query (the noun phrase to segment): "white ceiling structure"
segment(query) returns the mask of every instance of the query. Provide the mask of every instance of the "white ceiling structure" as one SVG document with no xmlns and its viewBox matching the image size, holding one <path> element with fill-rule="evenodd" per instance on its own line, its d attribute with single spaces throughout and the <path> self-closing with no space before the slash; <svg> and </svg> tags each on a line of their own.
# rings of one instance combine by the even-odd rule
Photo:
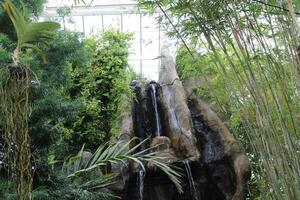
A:
<svg viewBox="0 0 300 200">
<path fill-rule="evenodd" d="M 86 5 L 82 3 L 74 6 L 74 0 L 48 0 L 43 14 L 41 19 L 50 18 L 55 18 L 67 29 L 84 33 L 84 35 L 88 37 L 93 35 L 100 31 L 110 28 L 115 28 L 127 32 L 134 32 L 134 39 L 130 50 L 129 63 L 134 70 L 149 79 L 158 80 L 158 75 L 160 62 L 159 58 L 160 50 L 163 45 L 166 45 L 175 50 L 175 45 L 176 41 L 170 39 L 165 36 L 165 32 L 163 27 L 156 23 L 155 16 L 150 16 L 137 8 L 136 1 L 130 0 L 92 0 L 85 0 Z M 71 8 L 71 12 L 69 16 L 64 19 L 58 16 L 57 9 L 64 6 L 67 6 Z"/>
</svg>

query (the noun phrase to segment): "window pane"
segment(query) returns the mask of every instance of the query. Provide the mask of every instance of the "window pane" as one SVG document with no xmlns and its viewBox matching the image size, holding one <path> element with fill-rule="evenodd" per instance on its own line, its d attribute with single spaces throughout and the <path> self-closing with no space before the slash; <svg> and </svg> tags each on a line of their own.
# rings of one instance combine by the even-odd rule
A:
<svg viewBox="0 0 300 200">
<path fill-rule="evenodd" d="M 97 15 L 99 16 L 85 16 L 84 18 L 85 34 L 88 35 L 96 34 L 98 32 L 102 30 L 102 20 L 101 16 Z"/>
<path fill-rule="evenodd" d="M 121 18 L 120 15 L 104 15 L 103 18 L 104 28 L 113 28 L 120 29 Z"/>
</svg>

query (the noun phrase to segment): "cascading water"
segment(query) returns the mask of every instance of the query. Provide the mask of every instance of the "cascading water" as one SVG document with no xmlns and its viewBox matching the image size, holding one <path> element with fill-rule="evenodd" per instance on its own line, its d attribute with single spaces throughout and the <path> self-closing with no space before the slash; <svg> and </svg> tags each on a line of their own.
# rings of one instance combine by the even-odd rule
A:
<svg viewBox="0 0 300 200">
<path fill-rule="evenodd" d="M 141 94 L 141 89 L 139 85 L 138 81 L 133 81 L 131 84 L 131 88 L 133 92 L 134 92 L 136 97 L 136 101 L 134 103 L 134 111 L 133 109 L 134 117 L 134 121 L 135 127 L 134 127 L 136 135 L 139 139 L 141 143 L 143 141 L 147 138 L 144 127 L 143 128 L 142 106 L 139 100 L 140 99 L 142 99 Z M 137 180 L 138 192 L 138 196 L 139 200 L 143 200 L 144 198 L 144 184 L 145 174 L 144 168 L 140 165 L 139 164 L 137 171 Z M 139 146 L 138 151 L 140 152 L 146 150 L 146 144 L 147 143 L 143 142 L 143 144 Z"/>
<path fill-rule="evenodd" d="M 144 93 L 138 81 L 133 81 L 131 84 L 132 91 L 134 92 L 136 97 L 134 103 L 134 111 L 133 109 L 134 117 L 135 133 L 137 137 L 138 137 L 140 141 L 144 141 L 147 137 L 146 131 L 147 127 L 143 124 L 146 124 L 147 117 L 145 117 L 145 110 L 143 110 L 143 106 L 145 106 L 145 100 L 148 101 L 150 99 L 152 107 L 151 111 L 153 110 L 154 114 L 153 118 L 154 118 L 153 122 L 155 123 L 155 136 L 161 136 L 162 132 L 161 121 L 158 108 L 157 97 L 157 88 L 158 84 L 154 81 L 151 81 L 147 90 L 147 93 Z M 144 181 L 146 173 L 142 166 L 138 166 L 137 173 L 138 200 L 144 200 Z M 138 150 L 140 152 L 146 150 L 146 143 L 143 143 Z"/>
<path fill-rule="evenodd" d="M 154 108 L 155 118 L 156 131 L 155 135 L 157 136 L 161 136 L 162 129 L 161 128 L 161 123 L 160 116 L 158 111 L 157 98 L 156 96 L 157 92 L 156 93 L 157 87 L 157 83 L 155 81 L 151 81 L 149 84 L 150 88 L 150 95 L 153 108 Z"/>
<path fill-rule="evenodd" d="M 4 147 L 3 142 L 1 136 L 0 139 L 0 169 L 4 166 L 1 166 L 3 163 L 5 155 L 4 152 Z"/>
<path fill-rule="evenodd" d="M 194 181 L 191 170 L 190 165 L 188 161 L 184 160 L 183 162 L 185 167 L 186 172 L 189 184 L 190 196 L 191 199 L 194 200 L 198 200 L 196 187 L 195 186 Z"/>
<path fill-rule="evenodd" d="M 144 186 L 145 172 L 141 166 L 139 166 L 138 173 L 138 181 L 137 179 L 138 187 L 138 192 L 139 200 L 143 200 L 144 196 Z"/>
</svg>

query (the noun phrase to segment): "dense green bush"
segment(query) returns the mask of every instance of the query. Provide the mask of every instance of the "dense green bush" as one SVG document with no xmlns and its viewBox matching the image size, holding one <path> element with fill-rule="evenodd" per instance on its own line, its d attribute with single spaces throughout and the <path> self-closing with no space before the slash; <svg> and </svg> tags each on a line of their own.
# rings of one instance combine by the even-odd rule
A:
<svg viewBox="0 0 300 200">
<path fill-rule="evenodd" d="M 130 44 L 131 34 L 122 33 L 115 30 L 109 30 L 100 37 L 93 40 L 87 40 L 86 43 L 90 48 L 95 50 L 94 53 L 91 65 L 87 66 L 87 68 L 74 68 L 74 85 L 71 89 L 71 94 L 74 99 L 80 97 L 84 99 L 85 111 L 73 126 L 75 131 L 67 141 L 77 143 L 81 141 L 87 144 L 87 147 L 97 147 L 97 145 L 104 141 L 108 141 L 111 135 L 110 136 L 111 123 L 116 117 L 118 107 L 117 106 L 121 95 L 125 93 L 129 94 L 129 83 L 128 76 L 129 72 L 128 67 L 128 48 Z"/>
<path fill-rule="evenodd" d="M 67 31 L 59 31 L 49 46 L 43 48 L 47 62 L 43 63 L 36 54 L 30 50 L 22 52 L 21 57 L 22 62 L 31 65 L 30 98 L 30 108 L 29 125 L 34 166 L 38 174 L 34 180 L 42 186 L 52 173 L 48 168 L 44 174 L 41 165 L 50 165 L 60 168 L 64 159 L 71 153 L 77 152 L 84 143 L 89 150 L 94 150 L 102 143 L 110 138 L 110 130 L 113 126 L 116 118 L 122 114 L 119 106 L 122 95 L 130 95 L 129 86 L 131 79 L 131 72 L 128 65 L 128 48 L 130 44 L 131 34 L 125 34 L 111 29 L 97 38 L 83 39 L 81 34 Z M 45 190 L 36 190 L 36 199 L 45 199 L 49 197 L 56 199 L 60 197 L 66 199 L 82 199 L 86 198 L 93 199 L 93 194 L 85 194 L 72 188 L 67 191 L 68 187 L 62 185 L 62 190 L 58 186 L 55 190 L 52 186 Z M 6 35 L 0 33 L 0 55 L 1 67 L 11 62 L 11 56 L 14 44 Z M 50 179 L 55 182 L 55 177 Z"/>
<path fill-rule="evenodd" d="M 34 181 L 34 199 L 104 199 L 101 193 L 93 194 L 79 189 L 59 180 L 57 174 L 67 156 L 71 153 L 77 152 L 83 144 L 91 151 L 95 150 L 100 144 L 111 139 L 111 130 L 114 126 L 116 119 L 122 115 L 121 96 L 130 96 L 129 85 L 132 73 L 129 69 L 128 62 L 128 50 L 132 34 L 123 33 L 110 29 L 97 38 L 85 39 L 80 33 L 65 31 L 58 31 L 47 47 L 39 46 L 43 51 L 47 62 L 42 62 L 39 56 L 30 49 L 20 51 L 20 59 L 22 63 L 30 66 L 30 91 L 29 116 L 29 129 L 32 154 L 32 164 L 35 170 Z M 1 72 L 4 68 L 12 62 L 11 56 L 15 45 L 16 36 L 11 22 L 1 6 L 0 11 L 0 79 L 5 78 Z M 44 0 L 33 1 L 25 0 L 23 5 L 20 1 L 12 1 L 18 8 L 26 8 L 25 18 L 32 21 L 41 12 Z M 5 174 L 1 174 L 0 181 L 0 199 L 15 199 L 14 180 L 8 186 Z M 1 136 L 2 117 L 0 112 L 0 132 Z M 3 163 L 1 163 L 0 169 L 3 173 Z"/>
<path fill-rule="evenodd" d="M 31 105 L 32 113 L 30 117 L 30 130 L 32 138 L 32 145 L 37 154 L 44 152 L 46 157 L 51 157 L 51 160 L 62 159 L 70 153 L 77 152 L 84 143 L 88 149 L 93 150 L 99 145 L 110 138 L 110 130 L 115 118 L 119 116 L 118 109 L 120 98 L 122 94 L 130 95 L 129 84 L 131 78 L 127 60 L 128 58 L 128 49 L 131 35 L 118 32 L 118 31 L 111 30 L 103 33 L 99 38 L 93 39 L 83 40 L 80 34 L 62 31 L 58 33 L 56 37 L 45 50 L 45 54 L 47 59 L 47 63 L 40 67 L 41 63 L 36 59 L 35 55 L 29 53 L 24 59 L 31 64 L 33 71 L 32 77 L 31 98 Z"/>
<path fill-rule="evenodd" d="M 105 140 L 109 140 L 112 122 L 120 114 L 117 112 L 121 94 L 129 95 L 130 71 L 128 67 L 128 48 L 130 44 L 131 34 L 122 33 L 118 31 L 111 30 L 104 33 L 101 37 L 94 39 L 83 40 L 80 34 L 64 31 L 59 31 L 53 41 L 44 49 L 47 63 L 43 64 L 33 52 L 29 51 L 23 53 L 21 57 L 24 63 L 29 63 L 31 67 L 30 110 L 31 110 L 29 119 L 32 144 L 32 149 L 40 153 L 43 152 L 54 151 L 62 157 L 69 152 L 74 152 L 78 151 L 84 142 L 88 148 L 95 148 Z M 12 52 L 13 43 L 5 35 L 1 34 L 0 37 L 1 46 L 0 51 L 2 64 L 11 62 L 10 56 Z"/>
<path fill-rule="evenodd" d="M 89 192 L 85 190 L 79 189 L 61 180 L 60 179 L 59 183 L 54 183 L 56 184 L 50 187 L 46 186 L 41 186 L 34 189 L 33 194 L 33 198 L 36 200 L 104 200 L 113 199 L 113 196 L 108 193 L 98 192 Z M 14 188 L 13 190 L 14 185 L 11 185 L 11 189 L 7 187 L 7 181 L 3 179 L 0 179 L 0 199 L 3 200 L 15 200 L 17 196 L 16 195 Z"/>
</svg>

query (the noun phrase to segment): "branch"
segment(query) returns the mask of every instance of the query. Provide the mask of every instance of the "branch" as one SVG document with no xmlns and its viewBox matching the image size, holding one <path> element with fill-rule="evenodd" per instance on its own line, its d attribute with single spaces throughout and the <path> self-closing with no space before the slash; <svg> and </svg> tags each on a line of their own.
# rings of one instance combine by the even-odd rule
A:
<svg viewBox="0 0 300 200">
<path fill-rule="evenodd" d="M 290 11 L 287 9 L 287 8 L 271 4 L 265 2 L 260 0 L 253 0 L 251 1 L 256 2 L 264 5 L 267 6 L 281 10 L 288 12 Z M 299 12 L 295 12 L 295 14 L 300 16 L 300 13 Z"/>
<path fill-rule="evenodd" d="M 183 43 L 186 48 L 192 57 L 194 59 L 195 59 L 193 54 L 192 53 L 190 49 L 186 43 L 186 42 L 182 36 L 179 32 L 174 24 L 166 12 L 162 7 L 160 3 L 158 3 L 160 2 L 156 0 L 155 2 L 159 8 L 163 13 L 164 15 L 167 19 L 180 39 Z"/>
</svg>

